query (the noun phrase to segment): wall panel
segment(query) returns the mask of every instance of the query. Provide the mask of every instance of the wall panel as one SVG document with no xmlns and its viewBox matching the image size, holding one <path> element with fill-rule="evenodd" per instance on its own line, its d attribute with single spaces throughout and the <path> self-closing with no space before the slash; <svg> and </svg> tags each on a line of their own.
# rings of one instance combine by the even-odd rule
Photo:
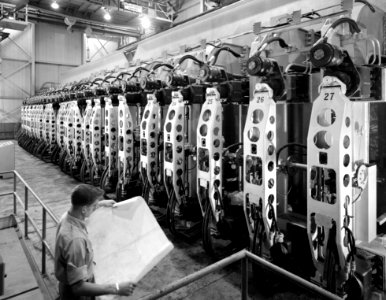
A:
<svg viewBox="0 0 386 300">
<path fill-rule="evenodd" d="M 61 81 L 60 74 L 73 68 L 75 67 L 59 65 L 51 64 L 37 63 L 36 66 L 36 91 L 38 91 L 45 88 L 56 87 L 60 84 Z"/>
<path fill-rule="evenodd" d="M 22 100 L 8 99 L 1 99 L 0 104 L 0 117 L 1 123 L 16 123 L 20 121 L 20 107 L 22 103 Z"/>
<path fill-rule="evenodd" d="M 96 38 L 87 38 L 86 43 L 86 62 L 93 61 L 102 58 L 107 55 L 117 50 L 118 44 L 118 42 L 114 41 L 105 40 Z"/>
<path fill-rule="evenodd" d="M 24 31 L 19 31 L 7 29 L 6 32 L 11 34 L 8 38 L 1 42 L 0 47 L 0 57 L 3 59 L 19 59 L 28 60 L 30 59 L 32 44 L 31 27 L 27 27 Z"/>
<path fill-rule="evenodd" d="M 82 32 L 72 32 L 66 30 L 65 26 L 61 26 L 48 24 L 38 23 L 36 26 L 36 61 L 50 62 L 63 64 L 80 65 L 82 62 Z"/>
<path fill-rule="evenodd" d="M 10 125 L 20 123 L 20 107 L 23 100 L 32 95 L 42 87 L 49 87 L 60 82 L 61 73 L 69 70 L 82 63 L 82 37 L 83 33 L 77 32 L 70 32 L 66 30 L 65 26 L 57 26 L 39 23 L 37 24 L 31 24 L 23 31 L 17 31 L 6 29 L 5 31 L 10 33 L 10 38 L 0 42 L 0 125 Z M 2 135 L 1 131 L 4 126 L 0 126 L 0 139 Z"/>
<path fill-rule="evenodd" d="M 3 61 L 1 65 L 2 77 L 0 77 L 0 99 L 4 98 L 17 99 L 25 99 L 28 95 L 29 97 L 31 80 L 30 74 L 31 72 L 31 66 L 25 62 L 11 61 Z"/>
</svg>

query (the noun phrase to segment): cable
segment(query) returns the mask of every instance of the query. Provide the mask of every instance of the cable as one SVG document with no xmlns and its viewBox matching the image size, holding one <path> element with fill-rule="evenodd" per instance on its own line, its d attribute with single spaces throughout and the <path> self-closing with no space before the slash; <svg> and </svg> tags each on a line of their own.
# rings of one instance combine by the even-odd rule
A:
<svg viewBox="0 0 386 300">
<path fill-rule="evenodd" d="M 280 156 L 280 154 L 284 149 L 294 146 L 300 147 L 306 149 L 307 149 L 307 146 L 306 145 L 294 142 L 295 143 L 289 143 L 281 147 L 277 152 L 276 162 L 277 164 Z"/>
<path fill-rule="evenodd" d="M 116 80 L 119 80 L 121 76 L 122 79 L 124 75 L 126 75 L 130 76 L 131 74 L 127 72 L 121 72 L 116 76 Z"/>
<path fill-rule="evenodd" d="M 232 144 L 229 146 L 223 149 L 223 155 L 230 149 L 237 146 L 241 146 L 244 144 L 241 142 L 237 142 L 239 143 Z"/>
<path fill-rule="evenodd" d="M 260 56 L 261 52 L 270 44 L 276 41 L 279 42 L 280 47 L 283 48 L 289 48 L 289 45 L 280 37 L 277 36 L 270 38 L 263 43 L 258 49 L 258 50 L 254 56 Z"/>
<path fill-rule="evenodd" d="M 213 46 L 211 47 L 217 48 L 221 48 L 221 47 L 209 42 L 207 42 L 206 45 Z"/>
<path fill-rule="evenodd" d="M 368 1 L 364 0 L 355 0 L 356 3 L 362 3 L 366 5 L 373 13 L 375 13 L 375 9 Z"/>
<path fill-rule="evenodd" d="M 130 78 L 127 80 L 129 80 L 134 77 L 137 73 L 141 71 L 145 71 L 149 72 L 151 71 L 146 68 L 142 67 L 137 67 L 134 71 Z"/>
<path fill-rule="evenodd" d="M 196 164 L 192 167 L 188 169 L 187 168 L 187 172 L 189 172 L 196 168 L 197 166 L 197 162 L 196 160 Z"/>
<path fill-rule="evenodd" d="M 357 197 L 353 200 L 352 204 L 356 203 L 360 198 L 363 192 L 363 188 L 361 187 L 357 187 L 361 190 L 360 191 Z"/>
<path fill-rule="evenodd" d="M 159 68 L 162 67 L 166 67 L 170 69 L 171 69 L 175 68 L 171 65 L 166 63 L 157 63 L 159 64 L 155 64 L 152 69 L 151 72 L 153 72 Z"/>
<path fill-rule="evenodd" d="M 205 65 L 205 63 L 194 56 L 192 55 L 186 55 L 182 57 L 181 57 L 177 65 L 176 66 L 176 67 L 184 62 L 185 60 L 190 59 L 198 63 L 200 66 Z"/>
<path fill-rule="evenodd" d="M 320 40 L 323 40 L 331 30 L 335 29 L 338 26 L 345 23 L 349 24 L 349 26 L 351 33 L 355 33 L 353 32 L 360 33 L 361 31 L 361 30 L 356 22 L 352 19 L 347 17 L 342 17 L 344 18 L 340 18 L 334 21 L 325 32 L 323 36 Z M 318 44 L 318 42 L 315 43 Z"/>
<path fill-rule="evenodd" d="M 342 229 L 344 229 L 347 235 L 347 247 L 349 251 L 348 255 L 347 256 L 346 261 L 349 262 L 353 261 L 355 259 L 356 251 L 355 239 L 351 229 L 346 226 L 343 226 Z"/>
<path fill-rule="evenodd" d="M 211 65 L 215 65 L 217 61 L 219 55 L 222 51 L 226 51 L 230 53 L 237 58 L 241 57 L 241 54 L 236 52 L 229 47 L 230 46 L 224 46 L 226 47 L 222 47 L 215 49 L 214 53 L 210 59 L 209 60 L 209 61 Z"/>
<path fill-rule="evenodd" d="M 292 186 L 293 187 L 291 184 L 290 188 L 289 188 L 287 193 L 286 194 L 282 194 L 278 192 L 277 193 L 279 196 L 286 197 L 289 195 L 292 190 Z"/>
</svg>

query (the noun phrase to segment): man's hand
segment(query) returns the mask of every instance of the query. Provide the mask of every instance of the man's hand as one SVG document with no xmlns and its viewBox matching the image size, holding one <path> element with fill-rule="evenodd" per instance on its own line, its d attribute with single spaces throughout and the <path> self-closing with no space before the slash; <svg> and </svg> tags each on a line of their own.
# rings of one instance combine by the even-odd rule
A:
<svg viewBox="0 0 386 300">
<path fill-rule="evenodd" d="M 108 200 L 102 200 L 98 202 L 98 206 L 101 207 L 112 207 L 116 202 L 114 200 L 110 200 L 110 199 Z"/>
<path fill-rule="evenodd" d="M 133 292 L 136 286 L 136 285 L 130 282 L 122 282 L 120 283 L 119 284 L 119 291 L 117 291 L 118 296 L 119 295 L 130 296 Z"/>
</svg>

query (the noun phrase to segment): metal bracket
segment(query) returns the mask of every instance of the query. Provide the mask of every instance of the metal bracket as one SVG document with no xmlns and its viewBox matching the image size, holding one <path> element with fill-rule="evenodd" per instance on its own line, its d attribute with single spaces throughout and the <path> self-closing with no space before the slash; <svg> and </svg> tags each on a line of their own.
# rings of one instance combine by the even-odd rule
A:
<svg viewBox="0 0 386 300">
<path fill-rule="evenodd" d="M 341 6 L 342 10 L 351 11 L 353 9 L 353 5 L 354 1 L 352 0 L 341 0 Z"/>
</svg>

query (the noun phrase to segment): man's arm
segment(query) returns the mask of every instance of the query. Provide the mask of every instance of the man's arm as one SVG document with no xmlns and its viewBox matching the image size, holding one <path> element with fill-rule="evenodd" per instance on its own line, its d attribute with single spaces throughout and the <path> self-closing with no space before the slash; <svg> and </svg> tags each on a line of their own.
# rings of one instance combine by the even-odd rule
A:
<svg viewBox="0 0 386 300">
<path fill-rule="evenodd" d="M 129 296 L 134 292 L 135 285 L 129 282 L 124 282 L 117 284 L 99 284 L 81 281 L 71 286 L 72 292 L 77 296 L 97 296 L 110 294 L 119 295 Z"/>
<path fill-rule="evenodd" d="M 107 199 L 109 200 L 100 200 L 98 203 L 98 207 L 113 207 L 114 203 L 115 204 L 117 203 L 113 200 Z"/>
</svg>

